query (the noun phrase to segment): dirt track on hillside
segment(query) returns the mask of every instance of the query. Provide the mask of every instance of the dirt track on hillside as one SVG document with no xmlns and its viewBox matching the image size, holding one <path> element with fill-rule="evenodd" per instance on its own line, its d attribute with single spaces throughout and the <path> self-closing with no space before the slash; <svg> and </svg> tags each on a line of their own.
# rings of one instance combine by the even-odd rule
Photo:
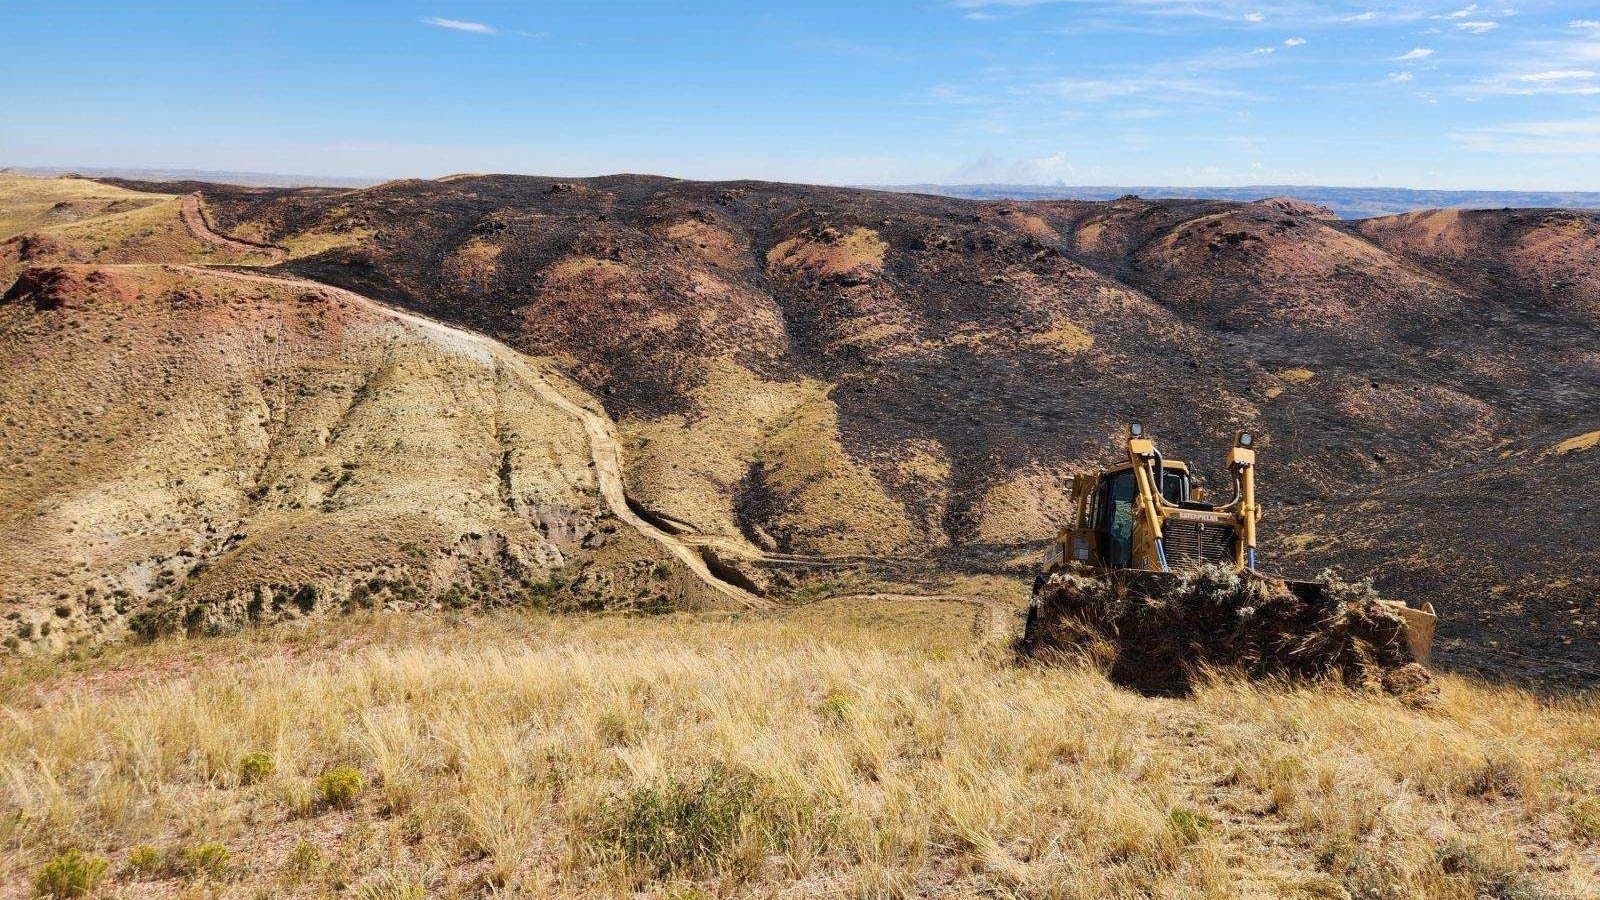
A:
<svg viewBox="0 0 1600 900">
<path fill-rule="evenodd" d="M 267 264 L 275 264 L 283 261 L 288 254 L 282 248 L 273 245 L 243 240 L 223 235 L 213 230 L 205 218 L 198 193 L 184 195 L 181 204 L 181 215 L 184 223 L 197 238 L 222 247 L 240 252 L 265 254 L 268 258 Z"/>
<path fill-rule="evenodd" d="M 379 312 L 422 331 L 432 339 L 455 349 L 477 348 L 485 361 L 504 367 L 528 384 L 541 399 L 580 421 L 586 432 L 601 494 L 613 515 L 644 535 L 663 546 L 710 588 L 740 605 L 751 608 L 771 608 L 771 602 L 715 575 L 697 548 L 643 519 L 629 504 L 625 488 L 622 449 L 613 421 L 589 403 L 574 401 L 519 352 L 483 335 L 456 328 L 341 288 L 297 276 L 285 276 L 213 266 L 189 265 L 177 267 L 195 274 L 238 281 L 281 285 L 314 290 Z M 231 249 L 275 253 L 275 262 L 287 255 L 279 248 L 236 240 L 213 231 L 202 215 L 197 195 L 187 195 L 183 202 L 183 221 L 198 238 Z"/>
</svg>

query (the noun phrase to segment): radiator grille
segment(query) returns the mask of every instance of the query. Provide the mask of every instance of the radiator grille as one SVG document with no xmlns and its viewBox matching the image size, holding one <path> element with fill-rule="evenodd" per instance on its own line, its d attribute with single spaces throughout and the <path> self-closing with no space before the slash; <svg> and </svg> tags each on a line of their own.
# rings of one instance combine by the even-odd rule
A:
<svg viewBox="0 0 1600 900">
<path fill-rule="evenodd" d="M 1169 566 L 1174 569 L 1191 569 L 1207 563 L 1233 564 L 1235 557 L 1235 531 L 1232 525 L 1174 521 L 1164 523 L 1163 534 L 1164 549 Z"/>
</svg>

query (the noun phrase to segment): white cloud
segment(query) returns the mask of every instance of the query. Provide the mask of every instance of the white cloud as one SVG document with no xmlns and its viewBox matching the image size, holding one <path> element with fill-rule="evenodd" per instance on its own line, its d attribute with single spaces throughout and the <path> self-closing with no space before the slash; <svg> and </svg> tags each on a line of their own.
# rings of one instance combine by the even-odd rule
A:
<svg viewBox="0 0 1600 900">
<path fill-rule="evenodd" d="M 1296 47 L 1301 46 L 1307 43 L 1306 39 L 1299 37 L 1293 37 L 1286 39 L 1283 43 L 1285 47 Z"/>
<path fill-rule="evenodd" d="M 1568 23 L 1569 28 L 1588 30 L 1600 30 L 1600 20 L 1577 19 Z"/>
<path fill-rule="evenodd" d="M 1555 83 L 1579 80 L 1593 80 L 1600 76 L 1594 70 L 1569 70 L 1552 70 L 1522 74 L 1516 77 L 1519 81 L 1538 83 Z"/>
<path fill-rule="evenodd" d="M 1365 22 L 1374 20 L 1376 17 L 1376 13 L 1370 10 L 1362 13 L 1342 17 L 1341 21 L 1348 22 Z"/>
<path fill-rule="evenodd" d="M 1250 51 L 1249 55 L 1259 56 L 1262 55 L 1274 54 L 1277 48 L 1271 47 L 1261 47 Z"/>
<path fill-rule="evenodd" d="M 1395 61 L 1415 61 L 1425 59 L 1433 55 L 1435 51 L 1430 48 L 1417 47 L 1395 58 Z"/>
<path fill-rule="evenodd" d="M 1432 18 L 1448 20 L 1465 19 L 1479 12 L 1479 6 L 1476 4 L 1471 4 L 1467 6 L 1451 12 L 1433 16 Z"/>
<path fill-rule="evenodd" d="M 1496 22 L 1487 20 L 1475 20 L 1471 21 L 1463 21 L 1456 24 L 1457 28 L 1473 34 L 1486 34 L 1498 28 L 1499 24 Z"/>
<path fill-rule="evenodd" d="M 1390 72 L 1386 79 L 1387 83 L 1396 84 L 1403 84 L 1408 83 L 1413 80 L 1414 76 L 1412 72 L 1406 71 Z"/>
<path fill-rule="evenodd" d="M 1251 12 L 1243 15 L 1243 20 L 1252 23 L 1259 23 L 1265 21 L 1265 16 L 1259 12 Z"/>
<path fill-rule="evenodd" d="M 1566 155 L 1584 155 L 1600 153 L 1600 118 L 1520 123 L 1455 132 L 1450 137 L 1469 150 L 1510 154 Z"/>
<path fill-rule="evenodd" d="M 427 17 L 420 20 L 425 24 L 446 29 L 477 34 L 491 35 L 496 33 L 496 29 L 483 23 L 436 17 Z"/>
</svg>

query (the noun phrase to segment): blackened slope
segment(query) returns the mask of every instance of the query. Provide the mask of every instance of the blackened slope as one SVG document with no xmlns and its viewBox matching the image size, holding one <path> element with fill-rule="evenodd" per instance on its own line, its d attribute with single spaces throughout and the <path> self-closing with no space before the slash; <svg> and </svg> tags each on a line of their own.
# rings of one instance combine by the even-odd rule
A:
<svg viewBox="0 0 1600 900">
<path fill-rule="evenodd" d="M 1443 472 L 1490 470 L 1507 451 L 1531 459 L 1546 449 L 1529 434 L 1572 435 L 1600 428 L 1594 321 L 1506 277 L 1468 277 L 1483 268 L 1470 253 L 1456 269 L 1292 200 L 1239 204 L 1197 201 L 1016 204 L 748 182 L 708 184 L 630 175 L 574 181 L 497 176 L 395 183 L 335 195 L 288 191 L 207 197 L 219 225 L 274 239 L 316 234 L 360 235 L 359 240 L 291 262 L 292 268 L 489 333 L 526 351 L 558 358 L 621 419 L 695 421 L 720 414 L 702 395 L 715 359 L 729 359 L 774 384 L 807 377 L 831 385 L 841 444 L 916 516 L 939 520 L 959 559 L 998 559 L 1047 536 L 1068 471 L 1110 459 L 1126 420 L 1148 421 L 1169 452 L 1210 470 L 1230 429 L 1249 426 L 1264 434 L 1263 492 L 1277 509 L 1268 529 L 1304 570 L 1346 558 L 1338 542 L 1385 533 L 1446 554 L 1428 525 L 1474 503 L 1465 480 L 1429 480 Z M 1559 574 L 1594 569 L 1600 553 L 1595 535 L 1527 531 L 1526 540 L 1552 551 Z M 1492 580 L 1497 529 L 1466 523 L 1446 538 L 1464 567 Z M 1443 588 L 1446 638 L 1488 602 L 1466 580 Z M 1353 558 L 1393 588 L 1426 589 L 1379 567 L 1385 546 Z M 1419 504 L 1396 484 L 1429 483 L 1437 509 Z M 1540 245 L 1548 262 L 1585 272 L 1583 259 Z M 1503 500 L 1532 517 L 1545 501 L 1531 492 Z M 1556 593 L 1533 590 L 1526 602 L 1551 606 Z M 1573 507 L 1592 517 L 1596 501 L 1580 495 Z M 1556 639 L 1525 634 L 1525 647 Z"/>
</svg>

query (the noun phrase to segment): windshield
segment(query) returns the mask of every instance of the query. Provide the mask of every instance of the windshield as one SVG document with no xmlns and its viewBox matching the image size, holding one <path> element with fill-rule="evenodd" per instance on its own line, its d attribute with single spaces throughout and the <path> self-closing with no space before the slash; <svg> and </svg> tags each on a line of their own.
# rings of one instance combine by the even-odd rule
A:
<svg viewBox="0 0 1600 900">
<path fill-rule="evenodd" d="M 1106 523 L 1106 548 L 1107 564 L 1113 567 L 1126 567 L 1131 565 L 1132 545 L 1132 535 L 1138 489 L 1132 470 L 1113 475 L 1109 480 L 1106 487 L 1102 521 Z"/>
</svg>

